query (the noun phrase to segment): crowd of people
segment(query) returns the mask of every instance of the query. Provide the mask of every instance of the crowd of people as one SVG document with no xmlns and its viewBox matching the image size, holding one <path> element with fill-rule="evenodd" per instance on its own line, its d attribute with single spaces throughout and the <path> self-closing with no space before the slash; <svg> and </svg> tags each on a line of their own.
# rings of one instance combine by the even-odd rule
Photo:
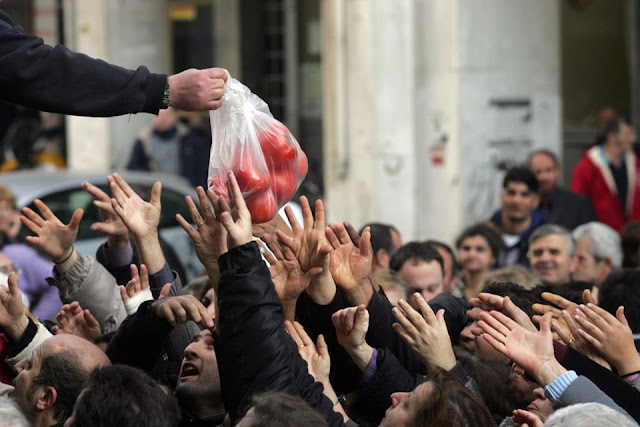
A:
<svg viewBox="0 0 640 427">
<path fill-rule="evenodd" d="M 190 238 L 203 268 L 203 277 L 184 286 L 165 258 L 158 234 L 163 183 L 155 183 L 148 201 L 141 198 L 117 172 L 106 177 L 110 194 L 86 182 L 83 186 L 100 212 L 101 222 L 91 225 L 106 236 L 96 255 L 80 253 L 73 247 L 84 212 L 78 208 L 66 225 L 40 200 L 19 212 L 10 189 L 0 190 L 0 395 L 0 423 L 13 426 L 434 426 L 635 426 L 640 420 L 640 270 L 640 185 L 633 129 L 614 114 L 603 124 L 598 143 L 586 152 L 574 172 L 570 191 L 558 187 L 559 163 L 552 151 L 532 152 L 526 165 L 506 171 L 499 210 L 484 222 L 462 230 L 454 246 L 435 240 L 405 242 L 395 226 L 376 222 L 357 229 L 349 222 L 326 224 L 324 202 L 301 199 L 302 225 L 290 207 L 267 223 L 254 225 L 234 175 L 229 174 L 228 201 L 199 186 L 198 201 L 184 197 L 191 218 L 175 217 Z M 0 85 L 3 99 L 37 109 L 77 115 L 106 116 L 140 112 L 203 111 L 220 107 L 226 75 L 222 69 L 190 70 L 171 76 L 150 73 L 144 66 L 130 71 L 73 52 L 61 46 L 51 47 L 23 32 L 0 10 Z M 130 167 L 181 169 L 180 163 L 164 164 L 181 152 L 183 145 L 161 146 L 161 139 L 183 137 L 178 129 L 167 132 L 165 112 L 150 133 L 135 144 Z M 21 241 L 17 231 L 22 225 L 33 233 Z"/>
<path fill-rule="evenodd" d="M 301 198 L 302 225 L 290 207 L 267 223 L 254 224 L 233 174 L 229 175 L 228 201 L 198 186 L 198 203 L 188 196 L 184 199 L 191 217 L 175 216 L 192 241 L 203 268 L 203 277 L 184 286 L 165 258 L 158 236 L 162 183 L 156 183 L 147 202 L 117 173 L 107 176 L 109 194 L 88 183 L 83 184 L 103 219 L 93 227 L 105 233 L 105 241 L 95 254 L 80 254 L 73 246 L 84 211 L 77 209 L 66 225 L 40 200 L 19 212 L 9 188 L 0 190 L 0 271 L 7 286 L 0 287 L 1 387 L 0 418 L 15 425 L 190 426 L 240 425 L 245 426 L 512 426 L 633 426 L 640 420 L 640 279 L 637 231 L 632 212 L 635 173 L 624 186 L 614 179 L 616 215 L 608 204 L 604 210 L 588 191 L 581 193 L 558 188 L 559 162 L 551 151 L 532 152 L 526 164 L 505 173 L 500 208 L 486 221 L 463 229 L 452 247 L 445 242 L 433 240 L 405 242 L 394 225 L 370 222 L 358 230 L 349 222 L 325 224 L 325 203 Z M 597 180 L 602 168 L 584 174 L 579 163 L 571 188 L 598 189 L 596 184 L 580 184 L 581 180 Z M 602 144 L 614 143 L 627 124 L 615 116 L 619 127 L 606 129 Z M 40 293 L 34 293 L 32 281 L 45 280 Z M 19 240 L 18 228 L 25 227 L 33 234 Z M 635 165 L 627 160 L 611 168 Z"/>
</svg>

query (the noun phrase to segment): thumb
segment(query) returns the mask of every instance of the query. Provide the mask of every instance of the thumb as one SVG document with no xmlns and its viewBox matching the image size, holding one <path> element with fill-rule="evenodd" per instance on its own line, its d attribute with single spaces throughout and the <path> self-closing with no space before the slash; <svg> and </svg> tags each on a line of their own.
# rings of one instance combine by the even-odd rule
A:
<svg viewBox="0 0 640 427">
<path fill-rule="evenodd" d="M 629 326 L 628 322 L 624 313 L 624 306 L 619 306 L 616 312 L 616 318 L 624 325 L 628 327 L 630 327 Z"/>
<path fill-rule="evenodd" d="M 547 312 L 541 319 L 539 325 L 540 323 L 540 332 L 544 334 L 549 334 L 552 332 L 551 331 L 550 327 L 553 316 L 552 312 Z"/>
<path fill-rule="evenodd" d="M 584 305 L 585 304 L 591 303 L 595 304 L 592 294 L 590 289 L 585 289 L 583 292 L 582 297 Z"/>
<path fill-rule="evenodd" d="M 119 286 L 119 289 L 121 297 L 123 301 L 124 302 L 128 301 L 129 297 L 124 286 Z"/>
<path fill-rule="evenodd" d="M 328 347 L 322 334 L 320 334 L 317 339 L 316 347 L 317 349 L 318 354 L 322 357 L 328 355 Z"/>
<path fill-rule="evenodd" d="M 158 298 L 159 299 L 165 298 L 166 297 L 170 295 L 171 289 L 171 285 L 172 284 L 168 283 L 163 286 L 163 287 Z"/>
<path fill-rule="evenodd" d="M 158 181 L 153 185 L 152 189 L 150 202 L 152 205 L 160 207 L 161 205 L 161 197 L 162 185 L 160 181 Z"/>
<path fill-rule="evenodd" d="M 99 324 L 96 318 L 92 315 L 88 309 L 84 310 L 84 319 L 88 326 L 93 327 L 99 326 Z"/>
<path fill-rule="evenodd" d="M 71 219 L 69 223 L 69 227 L 73 230 L 77 230 L 82 219 L 84 212 L 82 209 L 76 209 L 73 214 Z"/>
<path fill-rule="evenodd" d="M 369 313 L 364 305 L 359 305 L 356 311 L 355 319 L 355 323 L 354 327 L 364 330 L 365 332 L 368 331 L 369 321 Z"/>
<path fill-rule="evenodd" d="M 361 255 L 366 258 L 373 258 L 373 250 L 371 242 L 371 234 L 369 230 L 365 230 L 362 235 L 359 242 L 359 247 Z"/>
<path fill-rule="evenodd" d="M 18 278 L 15 272 L 13 272 L 9 274 L 8 282 L 8 286 L 9 292 L 10 293 L 12 297 L 21 297 L 21 293 L 18 284 Z"/>
</svg>

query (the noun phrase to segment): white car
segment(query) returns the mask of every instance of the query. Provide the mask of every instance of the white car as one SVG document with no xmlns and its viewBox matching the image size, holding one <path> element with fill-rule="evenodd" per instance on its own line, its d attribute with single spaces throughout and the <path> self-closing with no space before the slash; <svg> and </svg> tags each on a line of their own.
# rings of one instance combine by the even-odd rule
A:
<svg viewBox="0 0 640 427">
<path fill-rule="evenodd" d="M 57 217 L 65 223 L 69 221 L 73 212 L 78 208 L 82 208 L 84 212 L 75 247 L 81 253 L 95 256 L 97 248 L 105 241 L 105 235 L 90 229 L 91 224 L 100 220 L 98 210 L 93 204 L 93 197 L 82 189 L 81 182 L 87 181 L 97 186 L 109 194 L 105 173 L 58 171 L 54 172 L 34 171 L 21 171 L 0 175 L 0 184 L 6 186 L 14 193 L 19 209 L 27 206 L 38 212 L 33 203 L 36 198 L 46 203 Z M 161 198 L 162 212 L 159 228 L 159 232 L 164 248 L 165 256 L 171 268 L 179 272 L 184 284 L 194 279 L 204 270 L 197 257 L 191 241 L 175 219 L 177 213 L 182 214 L 187 220 L 191 220 L 184 197 L 189 194 L 198 204 L 197 193 L 187 180 L 177 176 L 143 172 L 121 171 L 121 175 L 144 200 L 149 200 L 152 185 L 157 181 L 161 181 L 163 185 Z M 21 232 L 23 236 L 30 234 L 29 230 L 23 226 Z"/>
</svg>

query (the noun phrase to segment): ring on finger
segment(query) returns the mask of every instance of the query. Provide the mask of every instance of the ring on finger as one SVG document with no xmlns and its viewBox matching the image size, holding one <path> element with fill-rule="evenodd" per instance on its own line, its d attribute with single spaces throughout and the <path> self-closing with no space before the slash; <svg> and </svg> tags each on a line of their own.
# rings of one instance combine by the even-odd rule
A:
<svg viewBox="0 0 640 427">
<path fill-rule="evenodd" d="M 202 220 L 201 221 L 195 224 L 195 228 L 197 229 L 201 227 L 201 226 L 205 224 L 205 222 L 206 221 Z"/>
</svg>

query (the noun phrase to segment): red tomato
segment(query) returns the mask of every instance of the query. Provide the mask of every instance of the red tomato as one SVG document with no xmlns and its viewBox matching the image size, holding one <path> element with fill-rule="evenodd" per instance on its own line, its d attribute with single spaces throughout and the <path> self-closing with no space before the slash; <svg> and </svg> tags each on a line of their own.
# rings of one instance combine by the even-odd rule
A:
<svg viewBox="0 0 640 427">
<path fill-rule="evenodd" d="M 297 176 L 296 178 L 301 181 L 305 178 L 308 171 L 308 162 L 306 154 L 301 150 L 298 150 L 297 165 Z"/>
<path fill-rule="evenodd" d="M 268 129 L 258 134 L 258 139 L 263 153 L 267 162 L 267 165 L 279 168 L 285 165 L 296 157 L 297 152 L 293 137 L 288 129 L 280 123 L 276 123 Z"/>
<path fill-rule="evenodd" d="M 213 177 L 210 183 L 209 187 L 212 188 L 216 195 L 225 199 L 229 199 L 228 195 L 227 178 L 220 175 L 218 175 Z"/>
<path fill-rule="evenodd" d="M 272 189 L 275 194 L 278 205 L 285 205 L 294 195 L 297 188 L 297 182 L 296 178 L 291 170 L 274 170 L 272 176 Z"/>
<path fill-rule="evenodd" d="M 245 155 L 236 163 L 234 171 L 240 190 L 245 194 L 253 194 L 262 193 L 270 187 L 271 181 L 268 171 L 260 167 L 256 167 L 249 156 Z"/>
<path fill-rule="evenodd" d="M 256 224 L 270 221 L 277 213 L 277 207 L 276 199 L 272 191 L 270 190 L 249 197 L 245 200 L 248 210 L 250 211 L 252 223 Z"/>
</svg>

